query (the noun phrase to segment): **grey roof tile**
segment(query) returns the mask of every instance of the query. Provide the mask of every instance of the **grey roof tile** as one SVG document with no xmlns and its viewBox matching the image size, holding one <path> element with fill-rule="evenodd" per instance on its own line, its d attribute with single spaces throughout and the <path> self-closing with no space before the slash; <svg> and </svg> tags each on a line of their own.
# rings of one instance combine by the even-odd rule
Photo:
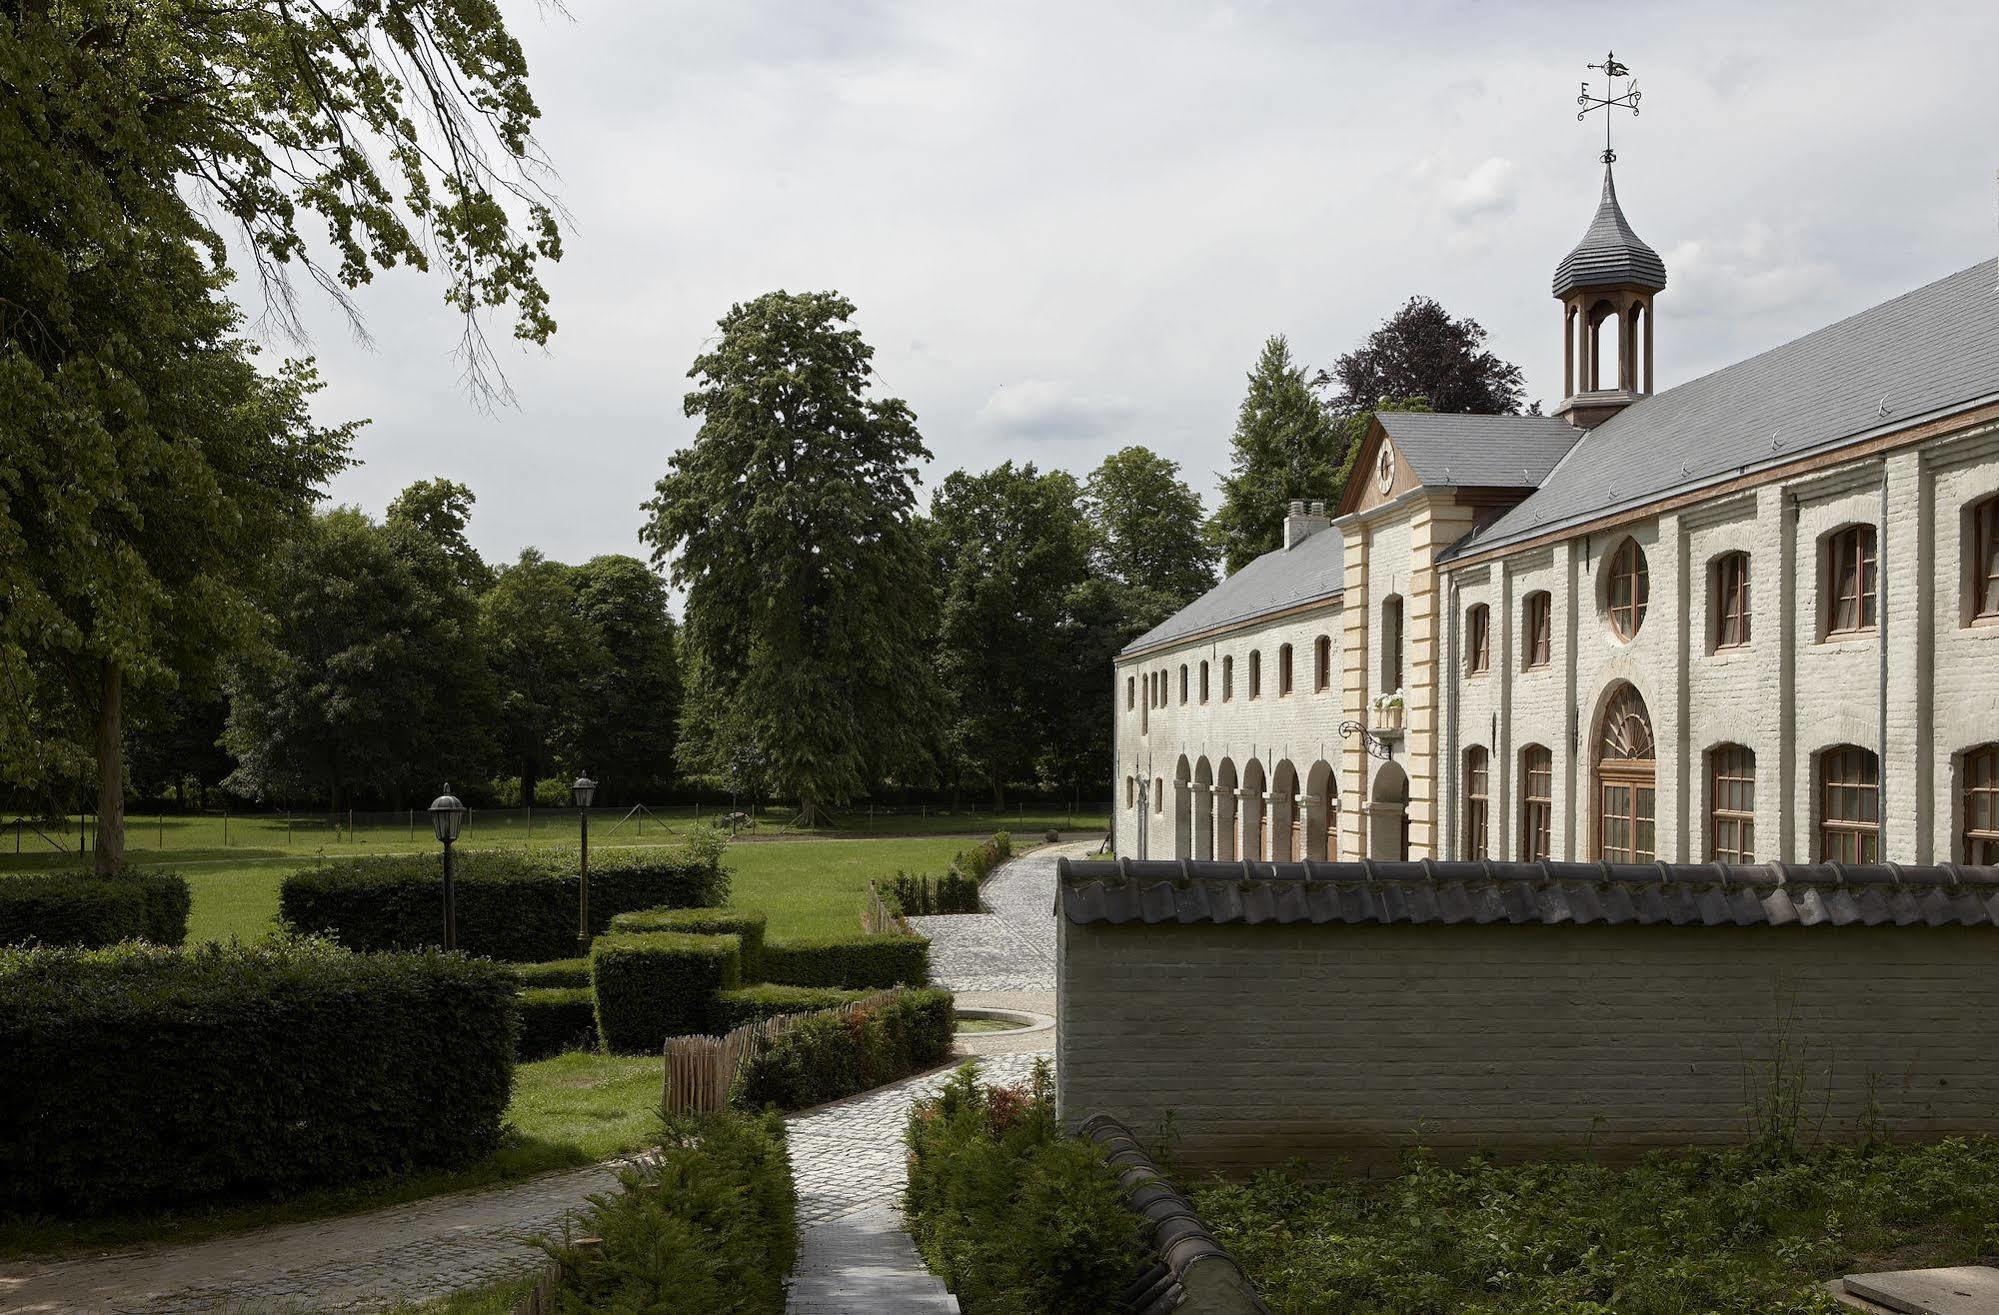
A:
<svg viewBox="0 0 1999 1315">
<path fill-rule="evenodd" d="M 1345 565 L 1343 542 L 1338 530 L 1322 529 L 1287 550 L 1280 548 L 1257 558 L 1173 616 L 1131 642 L 1122 652 L 1130 653 L 1307 602 L 1334 597 L 1343 592 Z"/>
<path fill-rule="evenodd" d="M 1602 197 L 1592 223 L 1575 248 L 1558 263 L 1553 282 L 1553 296 L 1560 298 L 1579 288 L 1635 285 L 1655 292 L 1664 288 L 1668 279 L 1665 266 L 1659 255 L 1632 230 L 1617 201 L 1611 166 L 1606 162 Z"/>
<path fill-rule="evenodd" d="M 1421 484 L 1463 487 L 1536 488 L 1582 436 L 1582 431 L 1557 417 L 1400 412 L 1377 412 L 1376 418 Z"/>
</svg>

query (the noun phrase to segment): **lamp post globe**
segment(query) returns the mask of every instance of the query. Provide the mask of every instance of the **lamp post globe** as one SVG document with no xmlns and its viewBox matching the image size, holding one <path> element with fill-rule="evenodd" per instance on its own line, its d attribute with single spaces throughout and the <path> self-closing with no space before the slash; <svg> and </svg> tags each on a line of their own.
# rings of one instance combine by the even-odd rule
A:
<svg viewBox="0 0 1999 1315">
<path fill-rule="evenodd" d="M 579 906 L 578 945 L 580 954 L 587 955 L 590 941 L 588 905 L 588 814 L 597 784 L 585 773 L 578 776 L 572 785 L 572 799 L 579 812 L 580 836 L 579 863 Z"/>
<path fill-rule="evenodd" d="M 597 784 L 585 774 L 578 777 L 571 786 L 573 804 L 580 809 L 587 809 L 591 806 Z"/>
<path fill-rule="evenodd" d="M 429 807 L 434 834 L 443 846 L 443 948 L 448 952 L 456 949 L 455 926 L 455 894 L 453 845 L 459 836 L 467 811 L 463 803 L 451 792 L 447 781 L 443 792 Z"/>
</svg>

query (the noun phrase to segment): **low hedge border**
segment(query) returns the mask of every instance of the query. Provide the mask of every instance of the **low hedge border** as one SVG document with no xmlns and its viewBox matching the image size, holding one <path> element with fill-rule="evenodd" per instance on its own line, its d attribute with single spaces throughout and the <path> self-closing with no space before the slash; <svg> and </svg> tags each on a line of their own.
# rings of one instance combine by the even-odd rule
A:
<svg viewBox="0 0 1999 1315">
<path fill-rule="evenodd" d="M 609 930 L 614 933 L 674 932 L 690 934 L 732 934 L 738 936 L 741 946 L 741 977 L 746 982 L 761 981 L 763 972 L 763 952 L 766 936 L 766 916 L 761 910 L 710 908 L 651 909 L 619 914 L 610 921 Z"/>
<path fill-rule="evenodd" d="M 791 985 L 851 989 L 925 985 L 928 981 L 928 939 L 921 936 L 854 933 L 848 935 L 767 939 L 763 950 L 764 976 L 768 981 Z"/>
<path fill-rule="evenodd" d="M 549 988 L 588 987 L 590 983 L 589 960 L 585 956 L 538 963 L 512 965 L 524 988 Z"/>
<path fill-rule="evenodd" d="M 878 887 L 882 899 L 892 913 L 908 916 L 979 913 L 981 909 L 978 881 L 954 870 L 935 878 L 898 871 L 886 884 Z"/>
<path fill-rule="evenodd" d="M 740 941 L 737 936 L 655 932 L 603 936 L 593 943 L 590 961 L 599 1036 L 607 1048 L 618 1053 L 660 1053 L 666 1037 L 702 1032 L 715 995 L 741 984 Z"/>
<path fill-rule="evenodd" d="M 525 988 L 519 996 L 521 1026 L 516 1056 L 523 1062 L 538 1060 L 575 1049 L 594 1049 L 598 1041 L 594 994 L 588 987 Z"/>
<path fill-rule="evenodd" d="M 868 997 L 873 991 L 790 986 L 774 983 L 762 983 L 716 993 L 710 1015 L 710 1032 L 719 1035 L 745 1025 L 778 1016 L 838 1008 Z"/>
<path fill-rule="evenodd" d="M 1013 853 L 1013 842 L 1009 832 L 999 831 L 971 850 L 960 852 L 953 861 L 953 869 L 977 883 L 982 883 L 996 868 L 1010 859 Z"/>
<path fill-rule="evenodd" d="M 46 873 L 0 876 L 0 945 L 27 944 L 100 948 L 129 940 L 146 940 L 158 945 L 179 946 L 185 942 L 190 900 L 188 885 L 180 874 L 168 871 L 147 871 L 106 878 L 87 873 Z"/>
<path fill-rule="evenodd" d="M 942 1063 L 950 1054 L 955 1026 L 953 996 L 948 990 L 897 990 L 843 1008 L 824 1010 L 801 1017 L 745 1062 L 732 1095 L 732 1102 L 749 1109 L 771 1105 L 791 1111 L 873 1089 Z"/>
<path fill-rule="evenodd" d="M 356 955 L 323 941 L 284 939 L 253 946 L 205 944 L 189 952 L 135 944 L 92 950 L 48 948 L 0 950 L 0 1055 L 6 1056 L 0 1106 L 0 1209 L 73 1212 L 227 1195 L 274 1194 L 470 1162 L 498 1145 L 515 1062 L 518 981 L 503 966 L 454 954 Z"/>
</svg>

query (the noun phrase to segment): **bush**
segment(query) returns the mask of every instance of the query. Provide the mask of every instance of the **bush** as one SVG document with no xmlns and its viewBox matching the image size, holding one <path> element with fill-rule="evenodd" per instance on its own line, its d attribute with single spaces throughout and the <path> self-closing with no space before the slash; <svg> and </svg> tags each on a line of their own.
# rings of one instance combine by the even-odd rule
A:
<svg viewBox="0 0 1999 1315">
<path fill-rule="evenodd" d="M 840 1007 L 871 995 L 874 991 L 790 986 L 772 983 L 760 983 L 718 993 L 714 998 L 709 1025 L 711 1033 L 721 1034 L 750 1023 L 781 1015 L 807 1013 Z"/>
<path fill-rule="evenodd" d="M 524 988 L 587 988 L 590 984 L 589 959 L 579 957 L 538 963 L 512 965 Z"/>
<path fill-rule="evenodd" d="M 1124 1308 L 1123 1293 L 1143 1264 L 1141 1220 L 1125 1206 L 1118 1176 L 1091 1144 L 1063 1133 L 1056 1118 L 1050 1074 L 1044 1061 L 1023 1087 L 980 1087 L 972 1064 L 964 1065 L 937 1097 L 917 1102 L 908 1121 L 909 1173 L 904 1205 L 909 1230 L 930 1269 L 944 1280 L 967 1314 L 1031 1311 L 1060 1315 L 1091 1315 Z"/>
<path fill-rule="evenodd" d="M 952 993 L 941 990 L 908 990 L 873 1005 L 814 1013 L 774 1039 L 771 1045 L 747 1061 L 732 1099 L 751 1109 L 771 1103 L 783 1109 L 798 1109 L 878 1087 L 943 1062 L 950 1054 L 955 1026 Z"/>
<path fill-rule="evenodd" d="M 138 938 L 171 947 L 184 944 L 190 899 L 186 881 L 178 873 L 151 871 L 103 878 L 87 873 L 52 873 L 0 877 L 0 945 L 31 943 L 99 948 Z"/>
<path fill-rule="evenodd" d="M 1044 834 L 1044 842 L 1052 845 L 1060 842 L 1061 838 L 1060 830 L 1053 828 L 1049 828 Z"/>
<path fill-rule="evenodd" d="M 971 851 L 961 851 L 954 860 L 953 869 L 977 883 L 982 883 L 997 867 L 1011 858 L 1013 849 L 1010 833 L 1001 830 Z"/>
<path fill-rule="evenodd" d="M 753 982 L 762 980 L 766 919 L 763 912 L 721 908 L 690 908 L 686 909 L 650 909 L 621 914 L 611 920 L 610 931 L 618 933 L 635 933 L 666 931 L 694 934 L 734 934 L 740 939 L 742 980 Z"/>
<path fill-rule="evenodd" d="M 592 944 L 591 969 L 599 1034 L 608 1050 L 623 1053 L 661 1052 L 665 1037 L 703 1032 L 716 993 L 740 985 L 740 941 L 733 935 L 696 935 L 661 932 L 629 935 L 606 935 Z"/>
<path fill-rule="evenodd" d="M 936 878 L 934 886 L 930 877 L 898 871 L 879 891 L 891 911 L 904 916 L 970 913 L 980 912 L 979 887 L 976 881 L 955 871 Z"/>
<path fill-rule="evenodd" d="M 771 939 L 764 946 L 764 976 L 770 981 L 794 985 L 847 988 L 884 988 L 896 985 L 925 985 L 928 980 L 928 940 L 922 937 L 893 934 L 855 933 L 845 935 Z"/>
<path fill-rule="evenodd" d="M 305 932 L 326 933 L 348 948 L 358 950 L 416 949 L 436 944 L 441 937 L 441 861 L 436 853 L 339 859 L 301 870 L 283 880 L 280 911 L 286 923 Z M 456 915 L 459 947 L 473 954 L 514 961 L 545 961 L 575 954 L 578 899 L 577 857 L 572 851 L 471 850 L 457 854 Z M 680 847 L 593 854 L 589 898 L 591 932 L 601 934 L 616 914 L 643 908 L 717 905 L 726 901 L 728 880 L 718 852 L 698 838 Z"/>
<path fill-rule="evenodd" d="M 0 1201 L 10 1208 L 71 1210 L 143 1205 L 227 1193 L 277 1193 L 467 1162 L 494 1149 L 510 1094 L 515 1045 L 517 980 L 501 965 L 439 954 L 354 955 L 322 941 L 286 940 L 255 946 L 207 944 L 188 952 L 138 945 L 92 950 L 42 948 L 0 951 L 0 1055 L 6 1055 L 0 1103 Z"/>
<path fill-rule="evenodd" d="M 575 1049 L 594 1049 L 597 1043 L 597 1030 L 593 992 L 587 987 L 528 988 L 519 994 L 520 1028 L 516 1057 L 523 1062 L 534 1061 Z"/>
<path fill-rule="evenodd" d="M 549 1253 L 562 1263 L 564 1279 L 554 1309 L 572 1315 L 603 1311 L 712 1313 L 716 1315 L 784 1315 L 786 1279 L 796 1262 L 796 1201 L 782 1118 L 773 1113 L 753 1116 L 724 1113 L 672 1119 L 658 1154 L 620 1171 L 621 1192 L 596 1196 L 578 1224 L 579 1234 L 600 1238 L 600 1245 L 588 1253 L 566 1246 L 548 1245 Z"/>
</svg>

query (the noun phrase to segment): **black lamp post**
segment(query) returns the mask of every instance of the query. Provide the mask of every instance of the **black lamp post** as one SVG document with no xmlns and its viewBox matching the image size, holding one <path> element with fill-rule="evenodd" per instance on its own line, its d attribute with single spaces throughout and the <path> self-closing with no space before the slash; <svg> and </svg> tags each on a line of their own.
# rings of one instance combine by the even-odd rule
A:
<svg viewBox="0 0 1999 1315">
<path fill-rule="evenodd" d="M 593 800 L 596 783 L 585 774 L 578 777 L 572 784 L 572 799 L 579 812 L 581 844 L 580 852 L 579 921 L 578 943 L 580 952 L 587 955 L 590 941 L 588 910 L 588 811 Z"/>
<path fill-rule="evenodd" d="M 443 846 L 443 948 L 447 951 L 456 950 L 454 867 L 452 847 L 458 837 L 467 810 L 460 800 L 450 793 L 448 781 L 442 795 L 432 802 L 428 810 L 433 826 L 434 833 Z"/>
</svg>

